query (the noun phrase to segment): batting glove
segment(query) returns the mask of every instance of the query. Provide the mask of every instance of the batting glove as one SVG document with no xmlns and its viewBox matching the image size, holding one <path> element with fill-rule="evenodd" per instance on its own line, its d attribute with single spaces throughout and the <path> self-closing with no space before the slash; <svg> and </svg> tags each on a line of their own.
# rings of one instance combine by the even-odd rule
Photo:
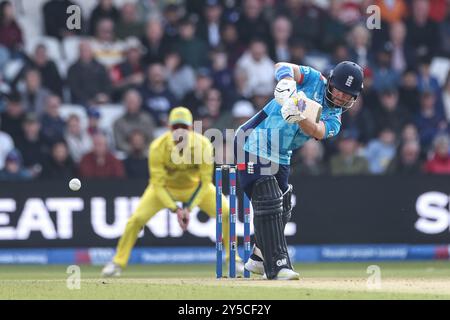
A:
<svg viewBox="0 0 450 320">
<path fill-rule="evenodd" d="M 282 105 L 281 112 L 283 119 L 287 122 L 292 124 L 293 123 L 297 123 L 307 118 L 304 116 L 302 111 L 304 110 L 306 106 L 304 101 L 295 97 L 291 97 Z"/>
<path fill-rule="evenodd" d="M 283 79 L 281 80 L 280 80 L 276 86 L 274 93 L 275 100 L 282 106 L 283 106 L 286 101 L 297 93 L 297 89 L 296 82 L 295 80 Z"/>
</svg>

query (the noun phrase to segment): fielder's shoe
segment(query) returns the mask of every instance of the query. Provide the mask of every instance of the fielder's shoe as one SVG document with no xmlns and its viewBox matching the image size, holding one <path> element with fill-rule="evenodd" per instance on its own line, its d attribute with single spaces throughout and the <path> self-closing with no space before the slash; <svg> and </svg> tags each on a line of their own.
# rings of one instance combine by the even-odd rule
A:
<svg viewBox="0 0 450 320">
<path fill-rule="evenodd" d="M 300 279 L 300 275 L 292 269 L 284 268 L 280 270 L 274 280 L 298 280 Z M 265 280 L 267 280 L 267 277 L 265 273 L 263 276 L 264 281 Z"/>
<path fill-rule="evenodd" d="M 109 263 L 105 265 L 102 271 L 102 276 L 105 277 L 117 277 L 121 275 L 122 269 L 119 265 L 113 262 L 109 262 Z"/>
<path fill-rule="evenodd" d="M 261 261 L 255 260 L 250 257 L 245 265 L 245 269 L 252 273 L 260 275 L 263 275 L 264 273 L 264 266 L 263 261 Z"/>
</svg>

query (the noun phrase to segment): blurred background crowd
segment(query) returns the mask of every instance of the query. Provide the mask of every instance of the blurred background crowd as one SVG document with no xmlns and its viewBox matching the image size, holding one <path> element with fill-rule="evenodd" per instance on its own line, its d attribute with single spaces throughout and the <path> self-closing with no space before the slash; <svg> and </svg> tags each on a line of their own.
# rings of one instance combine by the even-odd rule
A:
<svg viewBox="0 0 450 320">
<path fill-rule="evenodd" d="M 323 142 L 311 140 L 293 156 L 293 174 L 303 175 L 424 174 L 450 174 L 450 76 L 450 22 L 449 7 L 446 0 L 284 0 L 198 0 L 194 1 L 130 0 L 13 0 L 0 2 L 0 180 L 67 179 L 74 176 L 87 177 L 148 178 L 147 159 L 148 144 L 165 131 L 169 110 L 179 105 L 189 107 L 196 120 L 202 120 L 202 130 L 236 128 L 257 112 L 273 97 L 274 80 L 274 62 L 284 61 L 314 67 L 326 75 L 339 61 L 352 60 L 364 67 L 364 93 L 353 108 L 342 115 L 343 125 L 339 137 Z M 82 18 L 81 29 L 69 30 L 67 8 L 75 4 L 81 7 Z M 381 13 L 380 29 L 367 28 L 367 7 L 376 3 Z"/>
</svg>

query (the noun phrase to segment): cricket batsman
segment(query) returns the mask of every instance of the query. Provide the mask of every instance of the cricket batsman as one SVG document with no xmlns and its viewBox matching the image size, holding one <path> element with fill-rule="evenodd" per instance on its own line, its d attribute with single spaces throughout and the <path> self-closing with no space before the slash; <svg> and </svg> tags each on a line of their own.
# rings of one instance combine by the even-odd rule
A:
<svg viewBox="0 0 450 320">
<path fill-rule="evenodd" d="M 197 206 L 211 217 L 216 216 L 215 188 L 212 179 L 214 165 L 212 144 L 207 138 L 192 130 L 193 122 L 192 114 L 187 108 L 177 107 L 172 110 L 169 116 L 169 125 L 170 131 L 153 141 L 149 150 L 149 161 L 150 183 L 141 198 L 136 210 L 128 221 L 124 233 L 118 243 L 116 254 L 112 261 L 103 268 L 102 274 L 107 277 L 118 276 L 127 265 L 131 251 L 142 228 L 158 211 L 167 208 L 177 215 L 180 226 L 184 231 L 188 228 L 190 211 Z M 229 208 L 224 197 L 222 203 L 224 245 L 227 253 L 227 261 L 229 250 L 229 222 Z M 236 260 L 236 269 L 237 273 L 243 273 L 244 267 L 241 260 L 237 255 Z M 182 207 L 177 205 L 177 201 L 186 204 Z"/>
<path fill-rule="evenodd" d="M 288 181 L 292 151 L 299 148 L 310 138 L 321 140 L 336 136 L 340 132 L 342 111 L 351 108 L 363 89 L 363 72 L 361 67 L 353 62 L 345 61 L 338 64 L 326 78 L 318 71 L 310 67 L 278 62 L 275 66 L 275 76 L 278 82 L 275 89 L 274 98 L 258 113 L 239 128 L 235 138 L 235 155 L 238 166 L 245 169 L 251 163 L 251 170 L 238 170 L 239 183 L 251 200 L 254 214 L 255 245 L 251 256 L 245 265 L 246 270 L 256 274 L 264 274 L 267 279 L 290 280 L 299 279 L 299 274 L 294 271 L 289 256 L 284 230 L 291 216 L 291 198 L 293 190 Z M 320 106 L 315 117 L 308 117 L 313 106 Z M 324 193 L 333 191 L 324 186 Z M 239 154 L 239 150 L 245 150 Z"/>
</svg>

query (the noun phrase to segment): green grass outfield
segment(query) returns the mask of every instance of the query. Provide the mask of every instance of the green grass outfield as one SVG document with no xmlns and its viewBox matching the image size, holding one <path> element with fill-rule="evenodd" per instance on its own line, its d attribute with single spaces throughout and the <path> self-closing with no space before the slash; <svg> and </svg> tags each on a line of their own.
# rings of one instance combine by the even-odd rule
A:
<svg viewBox="0 0 450 320">
<path fill-rule="evenodd" d="M 254 277 L 250 279 L 214 279 L 214 265 L 166 265 L 130 266 L 120 278 L 104 279 L 100 277 L 101 267 L 81 266 L 81 289 L 70 291 L 67 287 L 67 266 L 0 266 L 0 299 L 210 299 L 450 299 L 450 261 L 439 262 L 329 263 L 313 264 L 297 264 L 296 269 L 303 278 L 299 281 L 267 281 Z M 368 289 L 367 284 L 367 266 L 377 264 L 381 270 L 381 289 Z"/>
</svg>

